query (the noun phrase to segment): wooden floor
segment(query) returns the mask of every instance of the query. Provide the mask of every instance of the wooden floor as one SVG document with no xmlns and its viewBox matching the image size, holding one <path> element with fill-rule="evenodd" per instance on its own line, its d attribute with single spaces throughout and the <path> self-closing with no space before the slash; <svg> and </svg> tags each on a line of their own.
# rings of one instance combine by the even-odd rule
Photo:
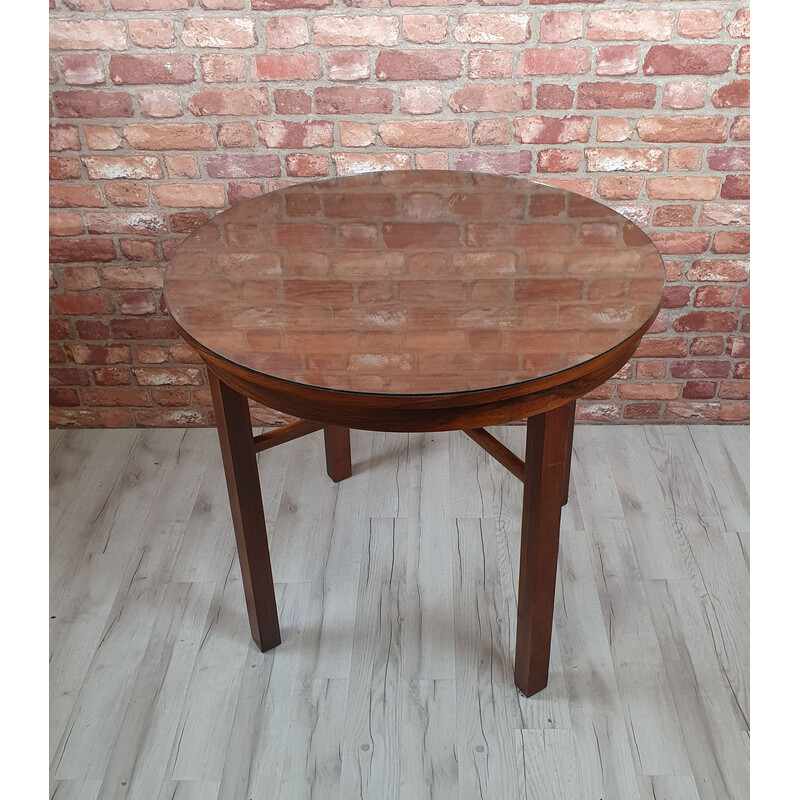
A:
<svg viewBox="0 0 800 800">
<path fill-rule="evenodd" d="M 155 800 L 439 799 L 458 800 L 735 800 L 748 797 L 748 488 L 748 434 L 745 426 L 580 426 L 575 433 L 570 500 L 563 513 L 553 652 L 548 689 L 528 700 L 515 689 L 512 673 L 522 485 L 463 434 L 353 434 L 354 476 L 337 486 L 326 475 L 321 432 L 258 455 L 284 642 L 278 649 L 262 655 L 251 642 L 215 430 L 54 431 L 51 435 L 51 798 L 78 800 L 109 798 Z M 493 431 L 521 455 L 524 427 Z"/>
</svg>

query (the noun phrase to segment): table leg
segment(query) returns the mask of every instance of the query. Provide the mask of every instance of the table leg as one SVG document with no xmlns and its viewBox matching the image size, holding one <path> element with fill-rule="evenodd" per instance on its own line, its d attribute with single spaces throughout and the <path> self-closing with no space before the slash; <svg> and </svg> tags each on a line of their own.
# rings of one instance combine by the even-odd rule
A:
<svg viewBox="0 0 800 800">
<path fill-rule="evenodd" d="M 265 522 L 251 421 L 247 399 L 242 395 L 221 381 L 208 369 L 208 377 L 213 400 L 240 564 L 252 637 L 261 651 L 266 651 L 280 644 L 280 632 Z"/>
<path fill-rule="evenodd" d="M 524 695 L 530 696 L 547 686 L 552 629 L 561 510 L 564 494 L 565 463 L 573 416 L 570 403 L 547 412 L 527 419 L 527 432 L 522 520 L 515 671 L 515 682 Z"/>
<path fill-rule="evenodd" d="M 324 435 L 327 472 L 332 480 L 336 482 L 346 479 L 352 475 L 351 451 L 350 442 L 350 432 L 348 428 L 335 426 L 324 426 Z"/>
<path fill-rule="evenodd" d="M 566 455 L 564 463 L 563 490 L 563 502 L 564 506 L 568 502 L 569 492 L 569 485 L 572 454 L 575 413 L 576 409 L 576 400 L 573 400 L 568 404 L 570 416 L 569 426 L 567 434 L 566 451 Z"/>
</svg>

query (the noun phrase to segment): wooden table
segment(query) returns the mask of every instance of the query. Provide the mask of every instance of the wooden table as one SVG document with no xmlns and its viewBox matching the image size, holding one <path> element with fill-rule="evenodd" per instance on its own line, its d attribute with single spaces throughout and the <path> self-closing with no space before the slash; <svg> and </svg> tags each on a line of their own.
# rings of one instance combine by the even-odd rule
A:
<svg viewBox="0 0 800 800">
<path fill-rule="evenodd" d="M 323 428 L 328 475 L 337 482 L 351 475 L 349 429 L 408 432 L 463 430 L 524 483 L 515 668 L 516 685 L 528 697 L 547 685 L 561 508 L 566 500 L 576 399 L 607 380 L 627 362 L 658 312 L 664 281 L 663 263 L 654 245 L 636 225 L 600 204 L 573 193 L 519 179 L 446 171 L 404 171 L 366 174 L 300 184 L 240 204 L 202 225 L 178 248 L 167 269 L 164 289 L 169 310 L 182 336 L 199 352 L 208 369 L 252 634 L 262 652 L 281 642 L 256 458 L 256 452 Z M 247 398 L 301 419 L 254 438 Z M 524 462 L 483 428 L 524 418 L 528 420 Z"/>
</svg>

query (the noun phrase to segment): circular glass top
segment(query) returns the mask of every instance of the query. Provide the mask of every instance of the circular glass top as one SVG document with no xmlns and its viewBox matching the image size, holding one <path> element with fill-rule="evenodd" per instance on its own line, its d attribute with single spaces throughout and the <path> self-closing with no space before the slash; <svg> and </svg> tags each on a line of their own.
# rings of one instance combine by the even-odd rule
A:
<svg viewBox="0 0 800 800">
<path fill-rule="evenodd" d="M 259 374 L 301 384 L 335 390 L 379 394 L 432 394 L 479 390 L 521 383 L 574 367 L 615 347 L 646 324 L 660 304 L 664 281 L 663 262 L 654 245 L 637 226 L 609 208 L 574 193 L 520 179 L 475 173 L 420 170 L 372 173 L 298 184 L 241 203 L 199 227 L 175 252 L 166 270 L 165 297 L 172 317 L 187 336 L 221 358 Z"/>
</svg>

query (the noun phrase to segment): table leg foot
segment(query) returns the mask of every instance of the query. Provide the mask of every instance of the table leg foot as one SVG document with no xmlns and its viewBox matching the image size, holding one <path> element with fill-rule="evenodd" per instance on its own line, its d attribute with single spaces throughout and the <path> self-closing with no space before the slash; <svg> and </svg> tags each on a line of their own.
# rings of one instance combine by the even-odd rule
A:
<svg viewBox="0 0 800 800">
<path fill-rule="evenodd" d="M 246 397 L 224 383 L 208 369 L 208 377 L 213 400 L 228 491 L 250 625 L 253 640 L 262 652 L 276 647 L 281 640 L 267 536 L 250 414 Z"/>
<path fill-rule="evenodd" d="M 334 482 L 342 481 L 352 475 L 351 449 L 350 442 L 350 432 L 348 428 L 335 426 L 324 426 L 324 435 L 327 473 Z"/>
<path fill-rule="evenodd" d="M 527 431 L 522 519 L 515 670 L 515 682 L 524 695 L 530 696 L 547 686 L 551 642 L 561 510 L 565 492 L 564 485 L 569 438 L 574 411 L 571 403 L 527 419 Z"/>
</svg>

